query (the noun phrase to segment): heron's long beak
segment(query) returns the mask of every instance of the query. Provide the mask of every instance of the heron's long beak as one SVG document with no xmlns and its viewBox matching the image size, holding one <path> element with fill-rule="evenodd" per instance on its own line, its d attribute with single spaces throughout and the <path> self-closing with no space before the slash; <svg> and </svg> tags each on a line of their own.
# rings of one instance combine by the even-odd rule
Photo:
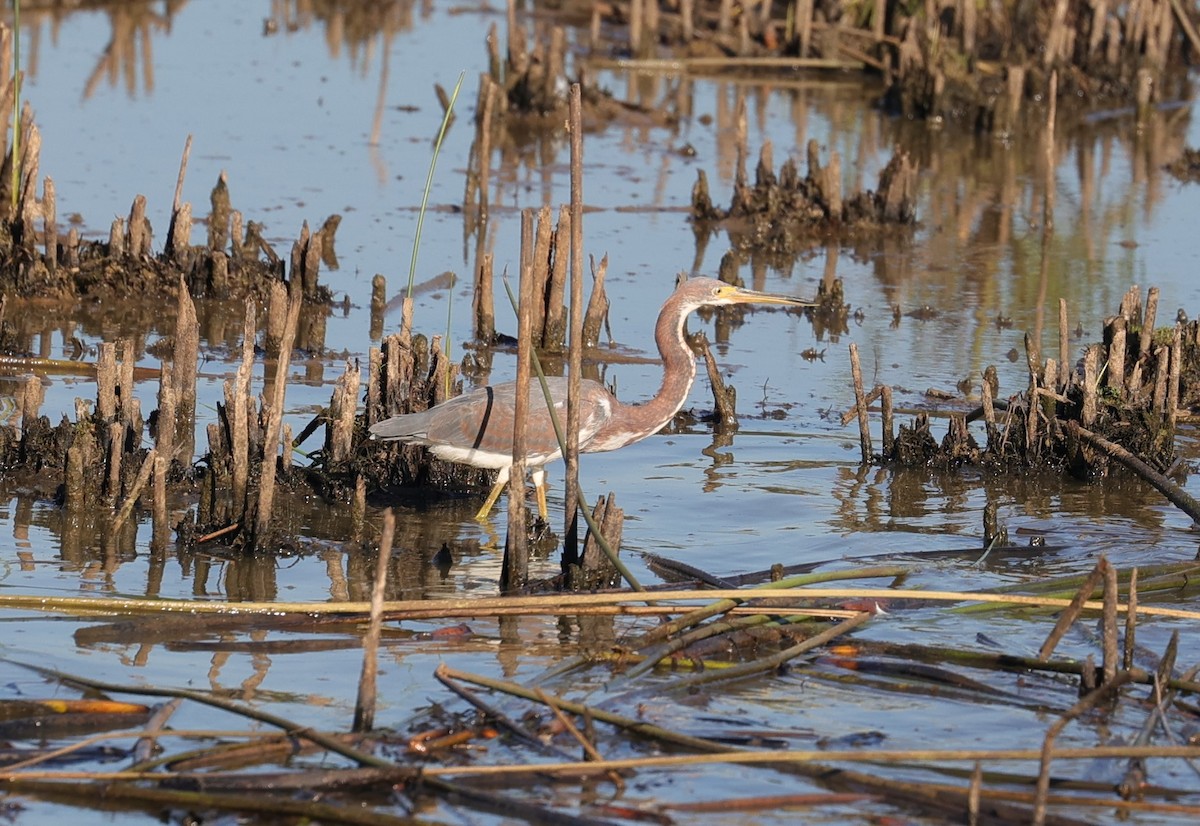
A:
<svg viewBox="0 0 1200 826">
<path fill-rule="evenodd" d="M 802 307 L 808 307 L 817 306 L 817 302 L 778 294 L 762 292 L 730 285 L 721 289 L 720 297 L 732 303 L 742 304 L 747 303 L 782 305 Z"/>
</svg>

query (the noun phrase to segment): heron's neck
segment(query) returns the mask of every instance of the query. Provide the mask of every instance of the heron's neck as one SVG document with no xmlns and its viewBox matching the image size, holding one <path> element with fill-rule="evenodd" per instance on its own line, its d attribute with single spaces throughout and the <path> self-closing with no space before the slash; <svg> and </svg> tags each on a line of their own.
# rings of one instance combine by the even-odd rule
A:
<svg viewBox="0 0 1200 826">
<path fill-rule="evenodd" d="M 686 401 L 696 375 L 696 357 L 684 339 L 683 329 L 687 313 L 680 316 L 677 326 L 656 324 L 656 342 L 663 364 L 664 372 L 659 390 L 651 399 L 639 404 L 627 405 L 617 402 L 617 407 L 635 415 L 639 421 L 647 426 L 645 433 L 655 433 L 670 422 Z M 622 418 L 621 413 L 614 409 L 613 422 L 619 422 Z M 632 435 L 625 443 L 641 438 L 642 434 Z"/>
</svg>

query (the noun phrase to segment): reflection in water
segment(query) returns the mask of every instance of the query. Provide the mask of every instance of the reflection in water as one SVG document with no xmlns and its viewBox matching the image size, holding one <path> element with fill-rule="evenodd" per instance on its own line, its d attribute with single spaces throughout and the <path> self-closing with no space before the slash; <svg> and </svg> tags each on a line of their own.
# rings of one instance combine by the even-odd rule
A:
<svg viewBox="0 0 1200 826">
<path fill-rule="evenodd" d="M 836 470 L 836 481 L 829 493 L 838 504 L 829 526 L 838 533 L 904 532 L 975 537 L 982 551 L 984 504 L 998 503 L 1011 521 L 1010 536 L 1018 526 L 1069 532 L 1055 541 L 1074 545 L 1079 537 L 1069 531 L 1108 532 L 1112 543 L 1120 545 L 1122 533 L 1136 530 L 1139 542 L 1152 543 L 1168 530 L 1164 517 L 1172 511 L 1162 506 L 1161 496 L 1148 485 L 1119 471 L 1101 484 L 1079 483 L 1055 471 L 997 475 L 961 469 L 942 471 L 920 468 L 894 468 L 841 467 Z"/>
<path fill-rule="evenodd" d="M 146 536 L 139 536 L 136 520 L 129 520 L 116 532 L 109 530 L 109 515 L 98 508 L 71 513 L 46 501 L 48 492 L 10 482 L 7 490 L 0 495 L 0 518 L 9 526 L 20 557 L 20 570 L 34 575 L 43 586 L 55 579 L 44 574 L 48 566 L 77 576 L 83 589 L 105 595 L 173 596 L 185 588 L 194 596 L 239 601 L 311 600 L 366 601 L 370 595 L 378 524 L 366 524 L 367 535 L 357 538 L 351 513 L 307 497 L 287 496 L 281 504 L 284 517 L 305 540 L 290 553 L 245 555 L 228 552 L 214 543 L 196 547 L 144 550 Z M 460 593 L 469 578 L 490 576 L 471 570 L 482 563 L 483 570 L 499 564 L 500 539 L 492 525 L 481 526 L 481 537 L 463 536 L 463 525 L 469 522 L 479 502 L 468 497 L 398 507 L 397 530 L 386 590 L 388 600 L 414 600 Z M 310 558 L 324 561 L 325 584 L 312 580 Z M 171 525 L 182 519 L 188 503 L 177 501 L 171 504 Z"/>
<path fill-rule="evenodd" d="M 950 376 L 982 372 L 989 343 L 1000 337 L 993 322 L 998 317 L 1012 318 L 1014 331 L 1033 330 L 1036 344 L 1044 336 L 1042 317 L 1066 298 L 1072 319 L 1101 317 L 1110 312 L 1125 284 L 1142 278 L 1131 242 L 1152 220 L 1169 189 L 1163 165 L 1178 156 L 1186 141 L 1191 111 L 1185 107 L 1159 111 L 1143 129 L 1134 131 L 1132 117 L 1120 113 L 1076 127 L 1060 123 L 1048 152 L 1040 122 L 1003 140 L 882 116 L 871 106 L 881 90 L 872 83 L 803 81 L 790 84 L 626 73 L 626 102 L 671 113 L 673 128 L 649 131 L 642 125 L 611 125 L 632 156 L 649 144 L 689 146 L 689 152 L 662 152 L 655 186 L 640 187 L 640 209 L 677 209 L 680 187 L 658 183 L 668 175 L 695 181 L 695 167 L 704 166 L 714 184 L 714 198 L 750 160 L 738 158 L 739 139 L 744 136 L 751 157 L 770 138 L 778 160 L 785 154 L 800 155 L 811 137 L 842 156 L 846 188 L 872 181 L 895 147 L 909 153 L 920 165 L 920 237 L 867 238 L 845 246 L 842 266 L 867 265 L 879 292 L 858 284 L 846 287 L 850 304 L 899 305 L 904 312 L 927 304 L 945 313 L 945 324 L 923 326 L 910 359 L 934 365 L 950 351 L 956 363 L 944 365 Z M 494 147 L 492 205 L 515 204 L 540 191 L 542 204 L 554 206 L 555 190 L 544 184 L 545 171 L 565 165 L 565 143 L 538 135 L 520 144 L 506 143 Z M 701 234 L 691 272 L 712 272 L 725 249 Z M 749 260 L 753 287 L 763 288 L 769 271 L 790 278 L 797 269 L 791 262 Z M 824 281 L 838 268 L 838 250 L 814 239 L 810 256 L 824 255 Z M 791 145 L 779 138 L 778 121 L 790 119 L 793 129 Z M 519 174 L 522 169 L 540 170 L 541 187 Z M 467 236 L 479 226 L 464 212 Z"/>
<path fill-rule="evenodd" d="M 722 475 L 719 469 L 732 463 L 735 457 L 732 451 L 720 452 L 722 448 L 730 447 L 733 442 L 733 432 L 714 430 L 712 443 L 700 452 L 711 460 L 710 465 L 704 469 L 705 481 L 703 487 L 704 493 L 710 493 L 719 488 L 723 482 Z"/>
<path fill-rule="evenodd" d="M 157 3 L 135 2 L 119 4 L 108 9 L 112 31 L 111 38 L 103 50 L 91 74 L 86 80 L 82 94 L 85 100 L 91 97 L 102 80 L 106 79 L 110 86 L 116 87 L 123 76 L 127 95 L 137 97 L 139 62 L 145 94 L 153 94 L 155 85 L 152 35 L 170 30 L 173 14 L 185 4 L 168 2 L 163 7 L 162 14 L 155 10 Z"/>
</svg>

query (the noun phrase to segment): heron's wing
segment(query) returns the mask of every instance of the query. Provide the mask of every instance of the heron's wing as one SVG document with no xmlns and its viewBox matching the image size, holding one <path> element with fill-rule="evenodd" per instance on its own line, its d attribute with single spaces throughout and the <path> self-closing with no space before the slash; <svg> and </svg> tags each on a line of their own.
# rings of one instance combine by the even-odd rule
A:
<svg viewBox="0 0 1200 826">
<path fill-rule="evenodd" d="M 506 455 L 511 455 L 515 390 L 515 385 L 510 382 L 476 389 L 453 398 L 426 411 L 393 417 L 371 427 L 370 432 L 375 439 L 398 440 Z M 555 454 L 559 449 L 541 385 L 535 381 L 530 386 L 526 433 L 527 453 L 531 456 Z M 604 417 L 608 406 L 602 402 L 608 393 L 596 382 L 584 381 L 582 385 L 583 413 L 581 425 L 581 441 L 586 441 Z M 547 381 L 557 417 L 564 428 L 566 421 L 566 379 L 548 376 Z"/>
</svg>

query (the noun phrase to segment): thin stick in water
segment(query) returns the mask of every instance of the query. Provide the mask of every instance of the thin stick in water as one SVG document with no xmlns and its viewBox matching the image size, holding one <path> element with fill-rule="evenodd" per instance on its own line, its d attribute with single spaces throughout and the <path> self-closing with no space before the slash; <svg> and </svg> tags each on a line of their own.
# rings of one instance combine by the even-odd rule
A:
<svg viewBox="0 0 1200 826">
<path fill-rule="evenodd" d="M 528 577 L 528 537 L 526 528 L 525 483 L 526 422 L 528 411 L 532 350 L 532 333 L 535 278 L 531 252 L 523 252 L 521 256 L 520 293 L 518 305 L 518 343 L 512 448 L 513 463 L 510 472 L 508 498 L 508 526 L 501 580 L 501 590 L 512 591 L 523 587 Z M 534 217 L 532 210 L 525 210 L 522 215 L 521 234 L 522 250 L 531 250 Z"/>
<path fill-rule="evenodd" d="M 578 562 L 579 444 L 580 411 L 579 398 L 582 372 L 583 282 L 583 247 L 582 240 L 583 206 L 581 85 L 573 83 L 569 95 L 570 173 L 570 290 L 567 417 L 565 461 L 566 465 L 564 489 L 565 505 L 563 562 L 567 565 Z"/>
<path fill-rule="evenodd" d="M 393 542 L 395 523 L 394 511 L 389 508 L 384 515 L 374 582 L 372 592 L 368 627 L 363 640 L 363 662 L 358 689 L 353 726 L 354 732 L 364 732 L 373 729 L 377 695 L 377 681 L 378 649 L 381 631 L 386 579 Z"/>
<path fill-rule="evenodd" d="M 858 350 L 856 344 L 851 343 L 849 347 L 853 380 L 860 434 L 860 442 L 863 464 L 870 464 L 872 449 L 864 387 Z"/>
</svg>

